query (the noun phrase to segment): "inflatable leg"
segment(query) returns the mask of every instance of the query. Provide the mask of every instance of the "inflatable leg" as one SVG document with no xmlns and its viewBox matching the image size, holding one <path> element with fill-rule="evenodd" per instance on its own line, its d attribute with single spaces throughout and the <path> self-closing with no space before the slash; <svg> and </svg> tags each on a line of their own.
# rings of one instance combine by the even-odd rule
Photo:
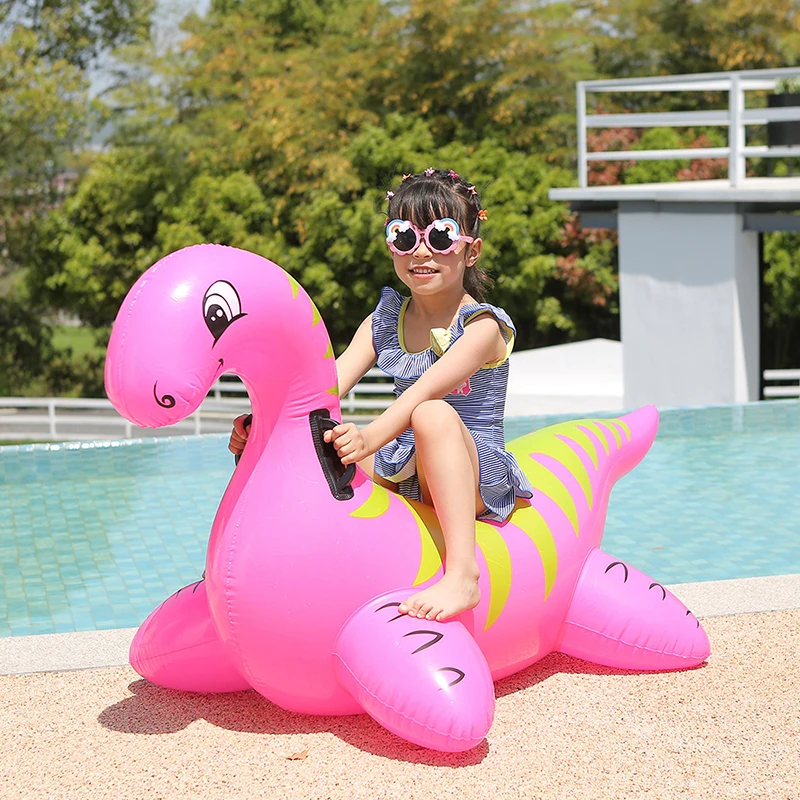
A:
<svg viewBox="0 0 800 800">
<path fill-rule="evenodd" d="M 398 613 L 397 608 L 414 590 L 410 588 L 374 599 L 354 613 L 341 629 L 334 648 L 334 666 L 338 680 L 376 721 L 399 736 L 424 747 L 446 751 L 465 751 L 475 746 L 484 738 L 492 723 L 494 710 L 494 688 L 486 660 L 466 627 L 455 619 L 443 623 L 414 618 Z"/>
<path fill-rule="evenodd" d="M 666 670 L 686 668 L 701 664 L 709 656 L 710 648 L 708 637 L 698 621 L 680 601 L 660 584 L 638 570 L 596 549 L 589 554 L 584 564 L 566 618 L 562 640 L 557 650 L 594 663 L 617 668 L 647 670 Z"/>
<path fill-rule="evenodd" d="M 150 682 L 167 688 L 208 693 L 237 691 L 249 688 L 249 684 L 234 667 L 225 653 L 209 612 L 205 580 L 182 588 L 168 598 L 148 616 L 135 635 L 130 648 L 130 662 L 135 671 Z"/>
</svg>

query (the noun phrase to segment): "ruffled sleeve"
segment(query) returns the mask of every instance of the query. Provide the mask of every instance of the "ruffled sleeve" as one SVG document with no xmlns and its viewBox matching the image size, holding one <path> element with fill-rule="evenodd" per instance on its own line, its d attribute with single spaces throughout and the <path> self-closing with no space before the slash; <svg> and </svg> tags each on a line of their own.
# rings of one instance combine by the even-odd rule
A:
<svg viewBox="0 0 800 800">
<path fill-rule="evenodd" d="M 465 326 L 473 319 L 484 314 L 489 314 L 495 318 L 499 325 L 501 332 L 506 343 L 506 353 L 502 359 L 484 364 L 482 368 L 493 368 L 501 365 L 507 360 L 513 350 L 516 333 L 515 327 L 511 319 L 504 310 L 487 303 L 474 303 L 463 306 L 459 311 L 458 317 L 453 326 L 453 341 L 463 334 Z"/>
<path fill-rule="evenodd" d="M 389 348 L 397 347 L 398 327 L 398 321 L 404 298 L 391 287 L 382 287 L 381 296 L 372 314 L 372 327 L 373 343 L 377 354 Z"/>
</svg>

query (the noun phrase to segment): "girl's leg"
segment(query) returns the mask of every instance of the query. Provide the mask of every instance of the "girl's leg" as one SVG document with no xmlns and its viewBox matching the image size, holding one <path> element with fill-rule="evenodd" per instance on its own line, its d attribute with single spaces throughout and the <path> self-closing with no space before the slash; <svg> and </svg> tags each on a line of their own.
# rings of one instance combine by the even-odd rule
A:
<svg viewBox="0 0 800 800">
<path fill-rule="evenodd" d="M 443 620 L 474 607 L 481 600 L 478 585 L 479 572 L 475 549 L 475 517 L 485 509 L 478 493 L 479 477 L 478 453 L 474 441 L 455 410 L 443 400 L 431 400 L 420 404 L 412 414 L 411 423 L 415 438 L 418 474 L 424 501 L 434 504 L 444 537 L 446 553 L 445 574 L 436 584 L 412 596 L 400 606 L 399 610 L 412 616 Z"/>
<path fill-rule="evenodd" d="M 398 493 L 398 484 L 384 478 L 375 472 L 374 465 L 374 455 L 370 455 L 358 462 L 359 466 L 365 471 L 372 481 L 395 493 Z"/>
</svg>

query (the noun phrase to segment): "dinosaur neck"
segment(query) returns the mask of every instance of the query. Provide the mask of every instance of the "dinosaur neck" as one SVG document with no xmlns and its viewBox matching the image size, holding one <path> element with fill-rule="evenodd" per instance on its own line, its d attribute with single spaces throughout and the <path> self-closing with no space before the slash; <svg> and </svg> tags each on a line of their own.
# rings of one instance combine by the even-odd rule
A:
<svg viewBox="0 0 800 800">
<path fill-rule="evenodd" d="M 257 469 L 269 469 L 282 460 L 290 460 L 296 470 L 319 470 L 319 464 L 304 455 L 311 452 L 309 413 L 326 408 L 334 419 L 340 419 L 340 412 L 335 361 L 327 332 L 309 299 L 310 311 L 299 336 L 286 335 L 279 348 L 269 347 L 276 337 L 268 337 L 248 345 L 244 352 L 239 353 L 239 364 L 235 370 L 246 386 L 251 404 L 253 420 L 245 451 L 235 471 L 219 508 L 212 535 L 211 549 L 225 526 L 253 472 Z"/>
</svg>

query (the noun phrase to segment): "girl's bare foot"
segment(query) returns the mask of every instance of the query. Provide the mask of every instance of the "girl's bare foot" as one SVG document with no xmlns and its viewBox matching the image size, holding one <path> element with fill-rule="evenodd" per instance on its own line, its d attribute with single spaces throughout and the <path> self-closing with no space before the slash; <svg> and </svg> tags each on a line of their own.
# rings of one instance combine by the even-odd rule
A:
<svg viewBox="0 0 800 800">
<path fill-rule="evenodd" d="M 413 617 L 442 621 L 475 607 L 480 601 L 480 593 L 477 574 L 462 574 L 452 571 L 446 571 L 443 577 L 434 585 L 410 597 L 399 606 L 399 611 Z"/>
</svg>

